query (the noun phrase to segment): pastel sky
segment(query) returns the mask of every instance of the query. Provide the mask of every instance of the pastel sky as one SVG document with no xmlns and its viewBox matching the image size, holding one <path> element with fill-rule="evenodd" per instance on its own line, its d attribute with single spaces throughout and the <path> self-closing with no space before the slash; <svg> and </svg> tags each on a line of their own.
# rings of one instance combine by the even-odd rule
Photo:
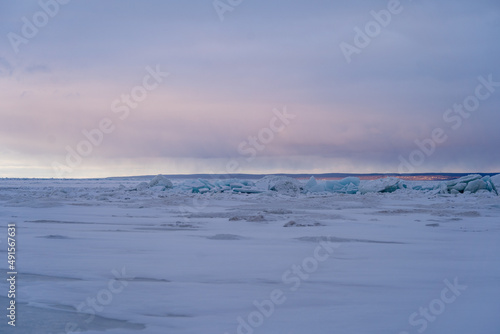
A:
<svg viewBox="0 0 500 334">
<path fill-rule="evenodd" d="M 500 42 L 500 2 L 496 0 L 469 1 L 433 0 L 370 1 L 292 0 L 257 1 L 243 0 L 142 0 L 52 0 L 30 1 L 2 1 L 0 5 L 0 177 L 95 177 L 152 174 L 222 173 L 419 172 L 500 172 Z"/>
</svg>

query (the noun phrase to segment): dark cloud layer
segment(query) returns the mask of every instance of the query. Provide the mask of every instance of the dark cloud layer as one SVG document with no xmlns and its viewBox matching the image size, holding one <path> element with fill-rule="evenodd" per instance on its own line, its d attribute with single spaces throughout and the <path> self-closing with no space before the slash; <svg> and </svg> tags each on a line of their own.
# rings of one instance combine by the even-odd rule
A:
<svg viewBox="0 0 500 334">
<path fill-rule="evenodd" d="M 67 146 L 76 147 L 84 138 L 81 131 L 92 129 L 104 118 L 111 118 L 116 128 L 75 170 L 75 175 L 85 175 L 84 164 L 104 169 L 127 158 L 134 171 L 141 170 L 132 161 L 170 161 L 166 172 L 186 172 L 186 164 L 174 162 L 188 159 L 196 166 L 187 170 L 203 172 L 204 168 L 223 172 L 224 160 L 248 158 L 238 148 L 269 126 L 275 108 L 287 107 L 296 117 L 265 146 L 243 171 L 273 171 L 284 167 L 283 172 L 318 170 L 335 172 L 398 171 L 401 157 L 408 159 L 419 147 L 416 143 L 432 137 L 432 131 L 441 127 L 447 136 L 422 163 L 415 165 L 415 171 L 500 171 L 500 158 L 496 146 L 500 139 L 500 86 L 495 89 L 456 129 L 443 118 L 448 109 L 474 95 L 481 76 L 500 83 L 499 59 L 500 5 L 499 1 L 400 1 L 401 13 L 392 15 L 389 23 L 347 62 L 340 46 L 343 42 L 355 46 L 356 27 L 364 30 L 367 23 L 374 20 L 372 13 L 387 10 L 389 1 L 243 1 L 225 14 L 222 23 L 211 1 L 72 1 L 59 7 L 57 13 L 15 52 L 9 40 L 10 32 L 22 36 L 23 16 L 31 21 L 42 8 L 40 4 L 54 4 L 55 0 L 5 2 L 0 13 L 0 89 L 0 152 L 4 161 L 0 166 L 0 175 L 24 176 L 25 170 L 12 167 L 30 163 L 39 163 L 40 175 L 52 176 L 52 161 L 64 162 Z M 110 108 L 112 102 L 141 83 L 147 68 L 158 65 L 172 74 L 140 104 L 127 119 L 122 121 Z"/>
</svg>

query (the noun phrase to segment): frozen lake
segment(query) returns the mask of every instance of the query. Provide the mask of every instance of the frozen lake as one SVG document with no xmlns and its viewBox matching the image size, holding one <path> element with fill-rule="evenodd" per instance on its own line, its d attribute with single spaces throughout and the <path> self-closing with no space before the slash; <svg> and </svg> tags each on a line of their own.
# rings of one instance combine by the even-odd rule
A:
<svg viewBox="0 0 500 334">
<path fill-rule="evenodd" d="M 329 193 L 286 195 L 275 192 L 194 194 L 146 189 L 131 191 L 141 180 L 4 180 L 0 181 L 0 214 L 3 232 L 0 244 L 2 276 L 7 278 L 7 223 L 16 224 L 17 305 L 16 329 L 7 324 L 8 283 L 4 278 L 0 282 L 2 313 L 0 332 L 34 334 L 83 332 L 87 333 L 188 334 L 211 333 L 356 334 L 381 333 L 499 333 L 500 324 L 500 196 L 490 193 L 449 195 L 400 189 L 392 193 L 345 194 Z"/>
</svg>

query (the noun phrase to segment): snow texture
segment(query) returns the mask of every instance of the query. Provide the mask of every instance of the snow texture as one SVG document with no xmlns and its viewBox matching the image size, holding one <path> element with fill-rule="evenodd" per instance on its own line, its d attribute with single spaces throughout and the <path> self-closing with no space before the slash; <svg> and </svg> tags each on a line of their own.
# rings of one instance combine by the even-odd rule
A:
<svg viewBox="0 0 500 334">
<path fill-rule="evenodd" d="M 352 178 L 336 181 L 306 180 L 302 182 L 284 177 L 268 177 L 261 180 L 176 180 L 170 183 L 163 177 L 155 177 L 153 182 L 142 182 L 144 178 L 97 180 L 31 180 L 0 179 L 0 217 L 4 224 L 0 250 L 5 256 L 0 265 L 3 277 L 7 277 L 7 223 L 16 223 L 18 286 L 16 301 L 18 315 L 16 329 L 6 323 L 8 281 L 0 280 L 0 305 L 4 313 L 0 333 L 61 334 L 73 332 L 122 334 L 277 333 L 351 334 L 394 333 L 480 333 L 497 334 L 499 329 L 500 271 L 500 196 L 487 188 L 498 189 L 499 176 L 488 178 L 473 175 L 450 182 L 404 181 L 386 178 L 375 182 Z"/>
</svg>

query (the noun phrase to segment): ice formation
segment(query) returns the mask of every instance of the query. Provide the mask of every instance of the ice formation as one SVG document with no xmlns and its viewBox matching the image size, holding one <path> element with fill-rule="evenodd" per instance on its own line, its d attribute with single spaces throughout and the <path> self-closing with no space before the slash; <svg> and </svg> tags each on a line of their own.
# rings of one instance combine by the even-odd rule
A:
<svg viewBox="0 0 500 334">
<path fill-rule="evenodd" d="M 390 193 L 400 190 L 430 192 L 437 194 L 482 193 L 492 193 L 500 195 L 500 174 L 493 176 L 482 176 L 478 174 L 473 174 L 456 179 L 437 183 L 433 182 L 409 183 L 397 178 L 389 177 L 374 180 L 362 181 L 356 177 L 349 177 L 339 180 L 317 180 L 313 175 L 306 183 L 287 176 L 275 175 L 266 176 L 254 182 L 249 180 L 231 179 L 219 179 L 209 180 L 203 179 L 185 180 L 175 184 L 163 175 L 156 176 L 149 182 L 141 182 L 132 190 L 139 191 L 156 190 L 165 191 L 169 190 L 177 192 L 192 193 L 216 193 L 223 192 L 252 194 L 256 193 L 279 194 L 291 196 L 296 196 L 300 194 L 317 193 L 334 193 L 355 194 L 378 193 Z"/>
<path fill-rule="evenodd" d="M 362 194 L 373 192 L 390 193 L 395 191 L 399 189 L 403 189 L 407 187 L 402 180 L 393 177 L 385 178 L 367 181 L 360 186 L 359 191 Z"/>
<path fill-rule="evenodd" d="M 327 181 L 319 182 L 312 176 L 306 184 L 305 189 L 309 192 L 333 192 L 355 194 L 358 190 L 360 183 L 360 179 L 356 177 L 348 177 L 338 181 Z"/>
<path fill-rule="evenodd" d="M 173 183 L 163 175 L 156 175 L 149 183 L 147 182 L 142 182 L 137 185 L 133 190 L 142 191 L 151 188 L 164 191 L 165 190 L 173 188 Z"/>
<path fill-rule="evenodd" d="M 150 181 L 148 186 L 151 188 L 152 187 L 160 187 L 164 188 L 162 190 L 173 188 L 173 183 L 163 175 L 158 175 Z"/>
<path fill-rule="evenodd" d="M 499 176 L 500 174 L 494 176 L 493 178 L 489 176 L 482 176 L 478 174 L 475 174 L 466 176 L 453 180 L 447 181 L 440 184 L 439 189 L 441 193 L 448 193 L 452 194 L 465 193 L 476 193 L 481 191 L 486 192 L 493 192 L 499 194 L 499 190 L 495 184 L 492 179 L 496 182 L 500 181 Z"/>
<path fill-rule="evenodd" d="M 493 176 L 492 177 L 491 175 L 490 180 L 492 184 L 495 188 L 496 191 L 499 196 L 500 194 L 500 174 L 495 175 Z"/>
<path fill-rule="evenodd" d="M 231 179 L 213 180 L 211 181 L 203 179 L 199 179 L 195 180 L 190 180 L 183 182 L 178 186 L 183 190 L 194 193 L 221 192 L 249 193 L 258 193 L 263 192 L 258 189 L 256 189 L 255 185 L 252 181 L 246 180 Z"/>
<path fill-rule="evenodd" d="M 291 195 L 295 195 L 299 193 L 304 189 L 303 184 L 299 181 L 291 177 L 283 176 L 269 175 L 271 176 L 266 176 L 256 182 L 256 186 L 263 191 L 274 191 L 279 193 Z"/>
</svg>

